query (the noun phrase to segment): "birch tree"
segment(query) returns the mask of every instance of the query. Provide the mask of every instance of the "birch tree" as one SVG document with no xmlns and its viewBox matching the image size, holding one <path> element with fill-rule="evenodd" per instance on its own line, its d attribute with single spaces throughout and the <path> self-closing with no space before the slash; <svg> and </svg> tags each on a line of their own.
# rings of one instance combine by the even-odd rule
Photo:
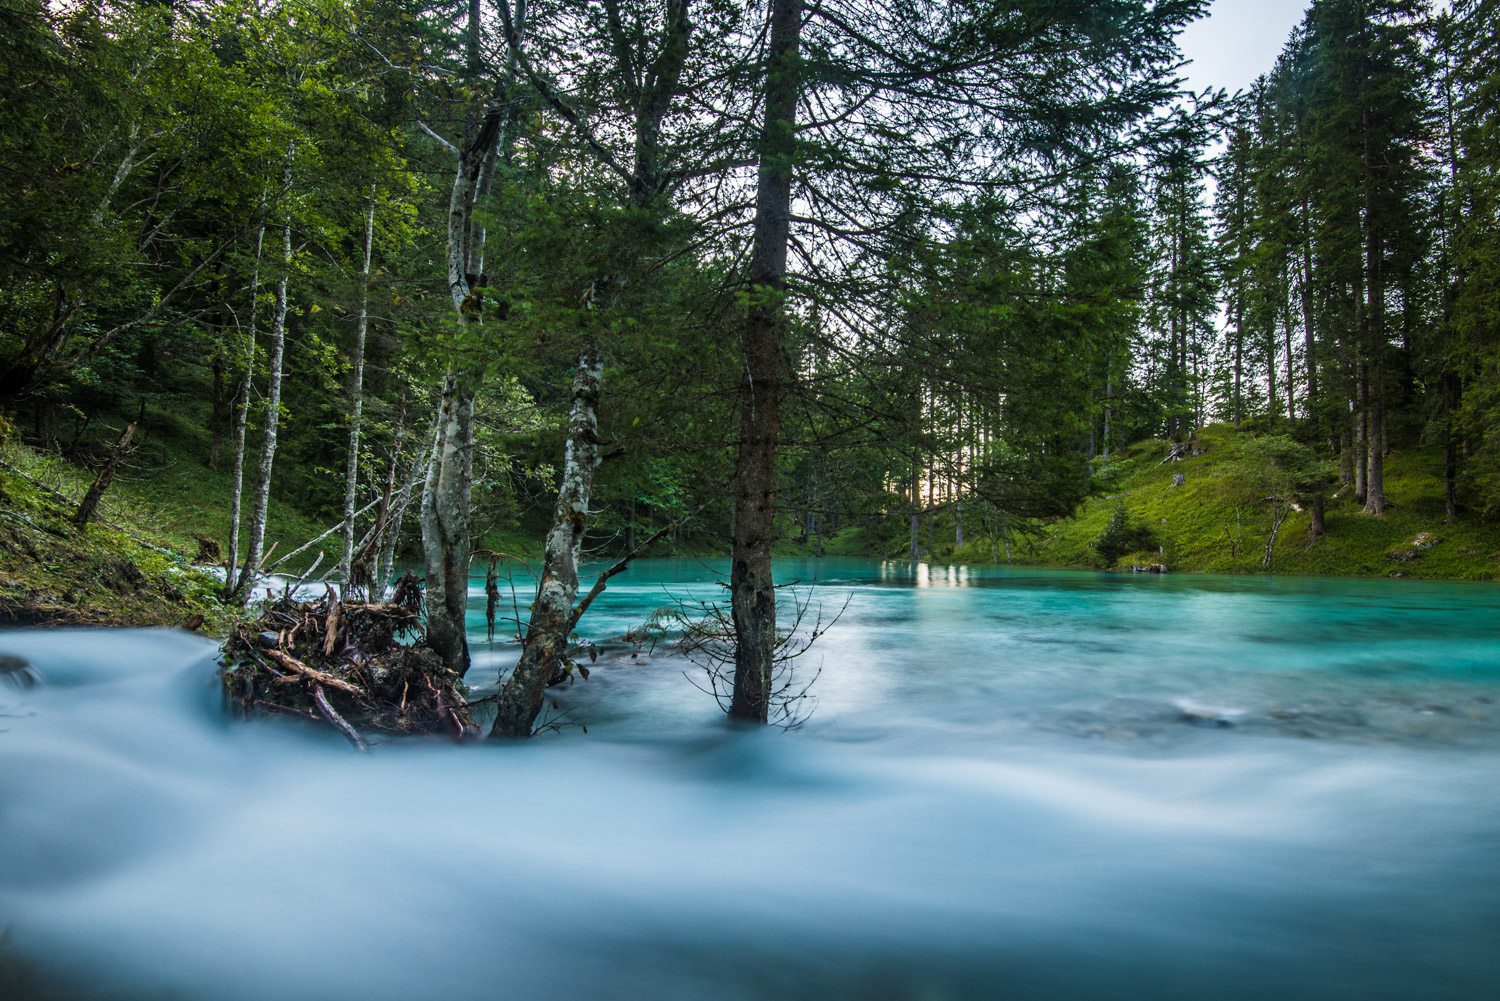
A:
<svg viewBox="0 0 1500 1001">
<path fill-rule="evenodd" d="M 371 271 L 376 201 L 373 185 L 370 192 L 365 220 L 363 256 L 350 389 L 350 422 L 344 496 L 343 554 L 340 564 L 340 578 L 347 590 L 352 578 L 355 550 L 355 517 L 361 426 L 363 406 L 365 348 L 369 316 L 369 284 Z"/>
<path fill-rule="evenodd" d="M 260 568 L 263 556 L 274 462 L 281 416 L 281 395 L 285 358 L 286 329 L 288 312 L 288 285 L 293 264 L 292 227 L 289 209 L 284 208 L 285 217 L 281 229 L 281 258 L 274 299 L 268 367 L 268 384 L 264 413 L 263 435 L 258 460 L 258 472 L 250 525 L 249 546 L 236 589 L 241 590 Z M 281 180 L 283 198 L 288 197 L 292 188 L 295 145 L 289 145 L 286 151 Z"/>
<path fill-rule="evenodd" d="M 497 159 L 512 140 L 517 111 L 508 94 L 511 83 L 507 72 L 494 73 L 485 63 L 486 28 L 479 0 L 469 0 L 463 23 L 463 85 L 486 95 L 468 111 L 459 143 L 450 142 L 425 125 L 422 129 L 447 150 L 454 163 L 445 228 L 446 281 L 457 333 L 456 342 L 468 357 L 455 356 L 448 365 L 441 387 L 436 437 L 422 493 L 420 521 L 426 576 L 427 640 L 449 669 L 465 674 L 469 661 L 465 622 L 472 546 L 470 520 L 474 440 L 474 404 L 479 376 L 473 350 L 483 326 L 483 275 L 469 271 L 471 264 L 482 263 L 486 234 L 475 213 L 488 192 Z M 526 0 L 498 0 L 518 39 L 525 35 Z"/>
<path fill-rule="evenodd" d="M 249 285 L 248 321 L 244 333 L 244 366 L 240 376 L 233 416 L 234 457 L 229 516 L 229 538 L 226 556 L 224 587 L 224 598 L 231 598 L 237 589 L 236 572 L 238 564 L 242 515 L 242 505 L 248 422 L 255 367 L 257 322 L 259 307 L 261 257 L 263 249 L 265 227 L 263 219 L 257 227 L 254 245 L 254 256 Z"/>
<path fill-rule="evenodd" d="M 530 736 L 547 686 L 556 675 L 578 617 L 579 559 L 590 518 L 590 498 L 599 461 L 599 412 L 604 364 L 601 331 L 608 330 L 619 295 L 639 269 L 642 258 L 661 249 L 651 219 L 661 213 L 674 163 L 663 163 L 663 125 L 680 94 L 690 43 L 690 0 L 669 0 L 661 6 L 658 26 L 647 30 L 618 3 L 608 0 L 599 35 L 609 43 L 608 78 L 619 95 L 631 145 L 627 155 L 614 150 L 596 135 L 593 126 L 561 93 L 559 87 L 528 60 L 514 22 L 505 20 L 511 55 L 541 99 L 567 121 L 587 155 L 620 185 L 616 196 L 627 208 L 616 225 L 622 230 L 614 243 L 627 249 L 607 262 L 607 269 L 588 282 L 578 356 L 571 387 L 561 477 L 551 525 L 544 543 L 542 568 L 518 663 L 501 689 L 494 735 L 514 738 Z"/>
</svg>

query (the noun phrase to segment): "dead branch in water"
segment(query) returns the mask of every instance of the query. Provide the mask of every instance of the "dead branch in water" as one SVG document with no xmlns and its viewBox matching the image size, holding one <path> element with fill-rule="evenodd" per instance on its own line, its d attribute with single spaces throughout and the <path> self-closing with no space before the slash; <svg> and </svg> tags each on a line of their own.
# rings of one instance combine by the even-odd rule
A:
<svg viewBox="0 0 1500 1001">
<path fill-rule="evenodd" d="M 331 724 L 341 731 L 359 752 L 368 752 L 368 745 L 356 729 L 345 720 L 330 703 L 322 686 L 317 684 L 314 688 L 314 699 L 321 715 Z"/>
<path fill-rule="evenodd" d="M 220 674 L 225 696 L 243 713 L 280 713 L 328 723 L 361 751 L 369 746 L 360 730 L 407 734 L 445 734 L 459 739 L 475 731 L 461 679 L 446 668 L 420 637 L 421 589 L 410 574 L 399 583 L 392 601 L 378 603 L 342 602 L 330 587 L 323 598 L 303 603 L 287 593 L 269 603 L 259 619 L 240 623 L 224 646 L 225 662 Z M 416 642 L 402 641 L 416 635 Z"/>
</svg>

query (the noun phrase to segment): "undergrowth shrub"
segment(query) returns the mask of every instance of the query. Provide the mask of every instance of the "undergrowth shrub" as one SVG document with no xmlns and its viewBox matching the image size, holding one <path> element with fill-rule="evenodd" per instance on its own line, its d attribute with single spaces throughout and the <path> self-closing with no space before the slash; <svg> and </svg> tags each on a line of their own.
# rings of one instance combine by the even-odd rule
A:
<svg viewBox="0 0 1500 1001">
<path fill-rule="evenodd" d="M 1158 543 L 1150 527 L 1143 524 L 1132 523 L 1124 502 L 1120 501 L 1116 506 L 1104 530 L 1094 544 L 1094 549 L 1106 565 L 1112 565 L 1121 557 L 1132 552 L 1154 550 L 1158 548 Z"/>
</svg>

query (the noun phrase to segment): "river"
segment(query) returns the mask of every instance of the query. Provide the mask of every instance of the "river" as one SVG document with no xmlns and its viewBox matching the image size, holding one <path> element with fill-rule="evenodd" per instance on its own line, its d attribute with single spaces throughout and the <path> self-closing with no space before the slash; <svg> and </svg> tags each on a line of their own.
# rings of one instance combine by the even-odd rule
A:
<svg viewBox="0 0 1500 1001">
<path fill-rule="evenodd" d="M 589 678 L 553 691 L 547 713 L 560 727 L 525 746 L 393 740 L 357 757 L 336 733 L 279 720 L 231 721 L 218 703 L 212 643 L 186 634 L 139 629 L 0 632 L 0 652 L 30 661 L 43 683 L 0 689 L 0 979 L 2 998 L 405 999 L 969 998 L 1490 999 L 1500 996 L 1500 587 L 1408 581 L 1110 575 L 831 559 L 780 563 L 779 575 L 836 622 L 796 665 L 817 700 L 801 729 L 746 732 L 726 727 L 695 667 L 665 643 L 619 641 L 656 609 L 723 599 L 722 564 L 645 560 L 612 583 L 580 628 L 598 643 Z M 479 580 L 472 595 L 473 682 L 482 691 L 516 659 L 515 643 L 486 637 Z"/>
</svg>

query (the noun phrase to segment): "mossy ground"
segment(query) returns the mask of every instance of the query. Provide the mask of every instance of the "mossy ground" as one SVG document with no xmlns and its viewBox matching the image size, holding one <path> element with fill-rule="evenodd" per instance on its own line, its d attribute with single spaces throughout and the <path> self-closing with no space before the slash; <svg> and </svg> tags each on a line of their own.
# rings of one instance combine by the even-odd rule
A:
<svg viewBox="0 0 1500 1001">
<path fill-rule="evenodd" d="M 1174 571 L 1217 573 L 1261 573 L 1272 514 L 1264 504 L 1246 503 L 1240 463 L 1246 435 L 1222 424 L 1199 432 L 1203 454 L 1163 463 L 1169 446 L 1163 441 L 1141 442 L 1126 452 L 1111 475 L 1119 486 L 1084 503 L 1073 518 L 1049 526 L 1032 541 L 1018 546 L 1020 562 L 1079 567 L 1102 565 L 1094 547 L 1118 503 L 1123 502 L 1132 521 L 1151 529 L 1161 549 L 1156 553 L 1126 554 L 1119 564 L 1161 562 Z M 1398 450 L 1386 456 L 1386 494 L 1392 505 L 1384 517 L 1367 516 L 1346 489 L 1327 504 L 1324 537 L 1308 541 L 1309 512 L 1293 511 L 1279 532 L 1271 569 L 1274 574 L 1380 576 L 1490 580 L 1500 576 L 1500 525 L 1462 515 L 1452 523 L 1445 521 L 1441 455 L 1431 450 Z M 1391 557 L 1424 531 L 1442 540 L 1404 560 Z M 1178 473 L 1185 481 L 1173 486 Z"/>
<path fill-rule="evenodd" d="M 1262 574 L 1265 545 L 1272 518 L 1268 507 L 1245 499 L 1249 491 L 1243 477 L 1248 432 L 1217 424 L 1197 433 L 1202 454 L 1164 463 L 1169 444 L 1156 439 L 1133 445 L 1100 475 L 1107 487 L 1081 505 L 1073 517 L 1010 538 L 1010 561 L 1017 564 L 1109 569 L 1159 562 L 1174 572 Z M 1381 518 L 1365 515 L 1346 490 L 1327 503 L 1324 537 L 1308 543 L 1308 511 L 1293 511 L 1279 531 L 1270 572 L 1289 575 L 1382 576 L 1484 580 L 1500 579 L 1500 525 L 1463 513 L 1452 523 L 1445 521 L 1441 455 L 1435 450 L 1395 450 L 1385 460 L 1386 493 L 1393 507 Z M 924 523 L 921 535 L 925 558 L 970 563 L 1006 562 L 1004 540 L 976 535 L 971 523 L 965 546 L 955 547 L 952 515 L 945 514 Z M 1117 506 L 1123 502 L 1132 524 L 1150 529 L 1159 548 L 1125 555 L 1109 567 L 1094 548 Z M 824 541 L 829 555 L 865 555 L 871 540 L 868 530 L 851 528 Z M 904 559 L 908 548 L 905 528 L 893 519 L 875 539 L 874 555 Z M 1442 540 L 1429 548 L 1411 549 L 1409 544 L 1422 532 Z"/>
<path fill-rule="evenodd" d="M 225 632 L 232 612 L 216 600 L 217 580 L 191 565 L 200 537 L 223 540 L 230 489 L 229 473 L 212 471 L 182 454 L 125 466 L 102 499 L 96 519 L 81 533 L 70 523 L 76 506 L 93 479 L 94 472 L 10 440 L 0 443 L 0 621 L 46 624 L 182 625 L 202 618 L 206 631 Z M 321 527 L 273 498 L 268 539 L 287 551 L 321 531 Z"/>
<path fill-rule="evenodd" d="M 202 538 L 226 545 L 233 474 L 227 456 L 218 470 L 204 464 L 209 442 L 199 420 L 159 407 L 148 414 L 149 433 L 137 436 L 138 447 L 113 480 L 88 531 L 79 534 L 70 525 L 73 513 L 96 473 L 53 452 L 27 447 L 0 416 L 0 622 L 177 625 L 202 615 L 213 632 L 226 633 L 232 613 L 215 599 L 216 582 L 190 565 Z M 323 533 L 336 518 L 316 519 L 272 493 L 265 544 L 273 560 Z M 475 540 L 478 547 L 534 560 L 542 548 L 538 532 L 491 530 Z M 322 573 L 337 556 L 339 536 L 331 537 L 279 568 L 291 574 L 305 573 L 323 551 Z M 247 528 L 256 454 L 247 454 L 245 514 Z"/>
</svg>

